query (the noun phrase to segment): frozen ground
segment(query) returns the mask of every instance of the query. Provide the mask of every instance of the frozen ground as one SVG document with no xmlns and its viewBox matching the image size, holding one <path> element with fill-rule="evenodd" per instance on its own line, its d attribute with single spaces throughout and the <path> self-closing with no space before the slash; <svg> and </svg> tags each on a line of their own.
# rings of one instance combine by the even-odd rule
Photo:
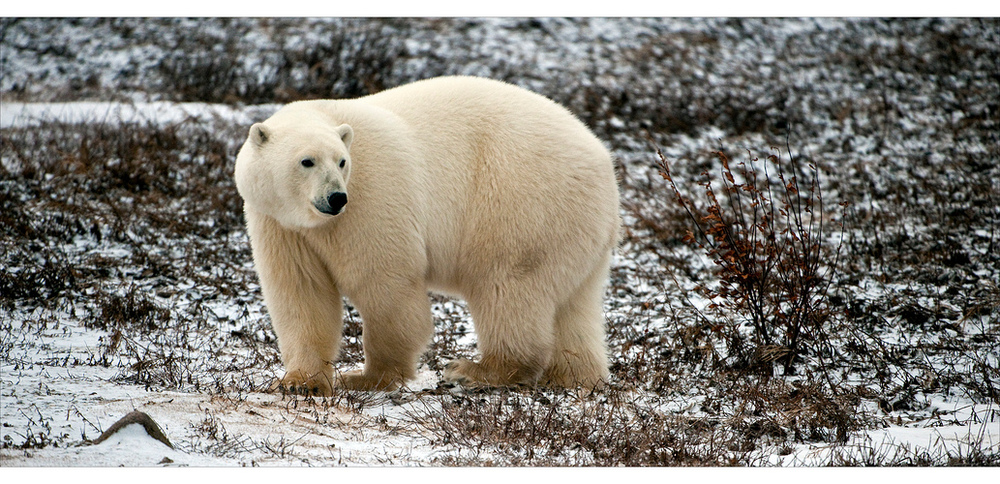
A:
<svg viewBox="0 0 1000 484">
<path fill-rule="evenodd" d="M 0 223 L 0 466 L 761 465 L 997 465 L 1000 452 L 1000 262 L 998 245 L 1000 25 L 996 19 L 844 20 L 608 19 L 278 20 L 2 20 Z M 536 90 L 566 105 L 596 130 L 619 157 L 627 234 L 616 259 L 606 305 L 612 372 L 611 388 L 595 395 L 549 389 L 467 390 L 441 384 L 440 371 L 447 360 L 476 354 L 472 325 L 461 301 L 432 297 L 437 333 L 411 387 L 388 394 L 345 393 L 329 399 L 284 396 L 263 391 L 283 370 L 252 268 L 230 169 L 248 125 L 291 99 L 360 95 L 442 73 L 497 77 Z M 753 340 L 741 314 L 711 311 L 702 287 L 715 285 L 712 259 L 679 239 L 688 225 L 656 169 L 658 147 L 671 163 L 675 181 L 692 195 L 702 172 L 721 168 L 710 150 L 724 149 L 734 161 L 788 152 L 816 166 L 828 208 L 845 199 L 851 206 L 824 215 L 846 224 L 837 270 L 832 273 L 826 339 L 810 343 L 789 373 L 775 363 L 765 374 L 750 371 L 733 344 L 735 334 Z M 90 442 L 132 409 L 149 413 L 174 445 L 173 450 L 131 428 L 96 446 Z M 360 366 L 360 317 L 348 307 L 341 370 Z"/>
</svg>

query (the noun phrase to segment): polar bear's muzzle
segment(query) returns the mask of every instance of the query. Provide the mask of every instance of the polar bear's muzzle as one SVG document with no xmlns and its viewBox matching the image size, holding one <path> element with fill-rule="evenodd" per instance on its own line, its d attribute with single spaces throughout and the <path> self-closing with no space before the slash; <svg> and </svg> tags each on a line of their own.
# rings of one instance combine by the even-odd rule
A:
<svg viewBox="0 0 1000 484">
<path fill-rule="evenodd" d="M 320 199 L 314 202 L 315 208 L 322 213 L 333 216 L 339 214 L 347 203 L 347 194 L 343 192 L 334 192 L 325 198 Z"/>
</svg>

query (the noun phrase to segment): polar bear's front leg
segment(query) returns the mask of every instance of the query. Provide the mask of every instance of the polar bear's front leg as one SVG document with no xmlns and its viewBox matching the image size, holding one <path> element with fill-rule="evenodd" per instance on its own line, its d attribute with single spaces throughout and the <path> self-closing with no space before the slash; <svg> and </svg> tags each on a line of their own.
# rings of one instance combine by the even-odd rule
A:
<svg viewBox="0 0 1000 484">
<path fill-rule="evenodd" d="M 324 264 L 296 233 L 282 229 L 272 219 L 247 211 L 247 219 L 254 259 L 264 298 L 276 335 L 286 374 L 271 389 L 306 394 L 331 395 L 334 384 L 332 364 L 339 352 L 343 321 L 343 307 L 341 296 Z"/>
</svg>

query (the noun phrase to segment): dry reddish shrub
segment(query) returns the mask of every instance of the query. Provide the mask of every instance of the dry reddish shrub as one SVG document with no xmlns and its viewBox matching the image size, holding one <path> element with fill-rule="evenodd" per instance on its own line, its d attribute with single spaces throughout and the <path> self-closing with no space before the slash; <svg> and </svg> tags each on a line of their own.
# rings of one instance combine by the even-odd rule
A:
<svg viewBox="0 0 1000 484">
<path fill-rule="evenodd" d="M 713 302 L 708 309 L 717 310 L 729 321 L 714 329 L 723 333 L 736 365 L 770 374 L 773 362 L 783 364 L 784 374 L 793 374 L 795 360 L 810 351 L 818 354 L 827 338 L 823 327 L 831 315 L 828 293 L 840 251 L 839 246 L 831 250 L 822 246 L 832 223 L 830 214 L 826 214 L 816 168 L 810 164 L 812 177 L 804 194 L 796 175 L 786 177 L 779 155 L 769 155 L 763 163 L 749 153 L 749 162 L 738 162 L 735 176 L 728 156 L 722 151 L 715 152 L 721 163 L 721 197 L 716 193 L 715 182 L 708 173 L 703 173 L 703 199 L 697 203 L 682 194 L 672 178 L 667 159 L 657 150 L 661 175 L 667 182 L 677 202 L 684 210 L 692 227 L 683 240 L 704 251 L 715 263 L 719 280 L 718 287 L 702 287 L 704 292 Z M 741 329 L 745 321 L 750 324 L 749 345 Z M 768 167 L 769 163 L 777 170 L 777 179 L 773 179 Z M 793 174 L 801 169 L 793 157 Z M 728 318 L 737 315 L 737 322 Z"/>
</svg>

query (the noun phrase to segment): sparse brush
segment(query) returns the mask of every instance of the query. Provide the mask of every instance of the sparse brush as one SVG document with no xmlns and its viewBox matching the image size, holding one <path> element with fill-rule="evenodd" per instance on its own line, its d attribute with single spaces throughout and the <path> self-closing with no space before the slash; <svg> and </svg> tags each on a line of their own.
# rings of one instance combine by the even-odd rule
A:
<svg viewBox="0 0 1000 484">
<path fill-rule="evenodd" d="M 430 431 L 435 445 L 457 446 L 474 455 L 457 459 L 447 458 L 441 463 L 458 465 L 573 466 L 706 466 L 737 465 L 750 461 L 756 446 L 735 429 L 709 418 L 680 416 L 655 410 L 632 393 L 618 387 L 589 395 L 526 388 L 522 389 L 492 389 L 451 394 L 444 399 L 441 407 L 412 413 L 420 424 Z"/>
<path fill-rule="evenodd" d="M 249 320 L 247 306 L 255 295 L 247 283 L 253 280 L 248 244 L 238 236 L 243 230 L 241 203 L 232 179 L 233 145 L 238 139 L 229 132 L 190 119 L 175 123 L 100 121 L 80 124 L 44 122 L 35 127 L 5 129 L 0 154 L 4 159 L 0 174 L 0 312 L 24 307 L 73 312 L 84 328 L 107 332 L 85 360 L 77 363 L 120 369 L 115 379 L 152 388 L 256 389 L 278 357 L 272 341 L 250 337 L 267 321 Z M 212 302 L 223 299 L 244 308 L 243 323 L 213 312 Z M 220 359 L 237 347 L 250 350 Z"/>
<path fill-rule="evenodd" d="M 217 28 L 196 28 L 179 37 L 175 45 L 169 46 L 170 54 L 159 61 L 156 68 L 168 97 L 180 101 L 218 102 L 232 104 L 259 104 L 321 98 L 352 98 L 375 93 L 400 83 L 391 77 L 393 65 L 402 54 L 405 25 L 389 19 L 339 19 L 326 24 L 326 31 L 314 38 L 303 39 L 296 27 L 278 20 L 274 30 L 276 49 L 262 52 L 249 48 L 243 39 L 251 25 L 240 24 L 230 27 L 239 30 L 220 37 Z"/>
<path fill-rule="evenodd" d="M 964 467 L 995 467 L 1000 465 L 1000 445 L 981 434 L 977 435 L 971 433 L 962 437 L 957 436 L 946 438 L 940 434 L 933 438 L 928 446 L 915 446 L 907 442 L 895 442 L 889 439 L 876 443 L 868 439 L 833 449 L 828 458 L 821 465 L 844 467 L 848 466 L 861 467 L 927 467 L 931 466 Z"/>
<path fill-rule="evenodd" d="M 694 229 L 687 232 L 683 240 L 703 251 L 716 265 L 719 284 L 716 288 L 701 287 L 712 301 L 709 310 L 722 309 L 724 319 L 736 314 L 741 321 L 727 323 L 712 329 L 723 334 L 736 366 L 769 373 L 774 363 L 782 364 L 785 374 L 793 374 L 795 362 L 811 349 L 817 353 L 828 337 L 823 327 L 831 315 L 828 292 L 840 251 L 839 245 L 831 251 L 823 246 L 829 234 L 830 214 L 824 212 L 824 205 L 816 167 L 810 166 L 812 176 L 806 193 L 801 193 L 797 176 L 786 177 L 779 155 L 771 155 L 757 167 L 759 159 L 748 153 L 749 161 L 737 163 L 739 179 L 734 174 L 728 156 L 722 151 L 715 152 L 721 163 L 721 201 L 709 173 L 704 173 L 702 204 L 682 195 L 671 175 L 669 163 L 657 149 L 660 172 Z M 744 342 L 743 321 L 750 323 L 750 343 Z M 777 180 L 773 179 L 768 169 L 770 163 L 777 171 Z M 792 157 L 793 173 L 799 173 L 797 164 Z M 772 188 L 779 181 L 779 188 Z"/>
</svg>

